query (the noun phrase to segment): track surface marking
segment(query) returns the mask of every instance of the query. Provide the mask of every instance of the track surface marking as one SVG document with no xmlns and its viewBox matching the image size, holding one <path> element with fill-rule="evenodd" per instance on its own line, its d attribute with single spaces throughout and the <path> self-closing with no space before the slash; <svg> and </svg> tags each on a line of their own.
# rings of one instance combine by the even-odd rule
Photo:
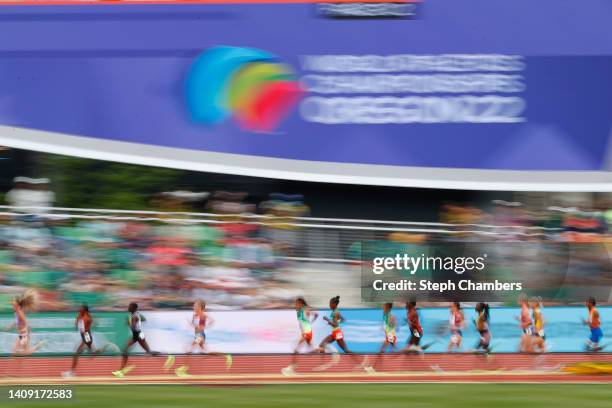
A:
<svg viewBox="0 0 612 408">
<path fill-rule="evenodd" d="M 563 372 L 561 368 L 575 364 L 592 362 L 612 364 L 612 353 L 589 354 L 585 353 L 552 353 L 543 355 L 505 354 L 494 354 L 488 357 L 473 354 L 385 355 L 376 366 L 376 374 L 366 374 L 360 364 L 366 355 L 341 355 L 338 363 L 323 371 L 314 371 L 316 367 L 332 362 L 331 355 L 299 355 L 295 375 L 283 376 L 280 370 L 291 363 L 291 355 L 234 355 L 232 369 L 226 370 L 224 356 L 202 355 L 178 356 L 171 370 L 164 370 L 165 356 L 131 356 L 129 362 L 136 368 L 123 378 L 115 378 L 110 374 L 120 366 L 120 357 L 82 355 L 74 377 L 62 378 L 61 373 L 69 369 L 72 357 L 36 357 L 0 358 L 0 384 L 133 384 L 137 383 L 218 384 L 323 383 L 358 382 L 592 382 L 612 382 L 612 375 L 577 375 Z M 189 365 L 188 377 L 177 377 L 173 370 L 183 365 Z M 376 355 L 369 355 L 370 364 L 375 360 Z"/>
</svg>

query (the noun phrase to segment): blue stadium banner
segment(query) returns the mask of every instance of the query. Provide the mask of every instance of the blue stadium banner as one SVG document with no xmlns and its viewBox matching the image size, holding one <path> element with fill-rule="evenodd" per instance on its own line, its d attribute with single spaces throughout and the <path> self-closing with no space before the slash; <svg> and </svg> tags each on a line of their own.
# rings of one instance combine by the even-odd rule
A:
<svg viewBox="0 0 612 408">
<path fill-rule="evenodd" d="M 2 26 L 13 34 L 0 37 L 0 145 L 50 152 L 160 166 L 293 179 L 405 186 L 496 189 L 612 191 L 610 135 L 612 131 L 612 9 L 608 1 L 528 0 L 426 0 L 418 2 L 314 2 L 236 1 L 205 4 L 139 4 L 54 6 L 51 0 L 45 7 L 13 6 L 0 8 Z"/>
<path fill-rule="evenodd" d="M 300 336 L 300 331 L 294 310 L 243 310 L 239 311 L 213 311 L 209 314 L 216 322 L 207 332 L 207 341 L 210 351 L 237 354 L 292 353 Z M 188 350 L 193 340 L 193 327 L 188 324 L 193 314 L 189 311 L 146 311 L 143 330 L 151 347 L 164 353 L 181 354 Z M 549 352 L 579 352 L 583 350 L 589 331 L 581 322 L 588 315 L 585 307 L 547 307 L 542 310 L 546 324 L 545 328 Z M 71 355 L 80 342 L 79 332 L 74 328 L 74 316 L 63 313 L 33 315 L 32 324 L 32 336 L 34 343 L 44 338 L 45 344 L 34 355 Z M 342 314 L 346 320 L 343 326 L 345 338 L 352 351 L 362 353 L 373 353 L 378 351 L 385 337 L 382 324 L 382 309 L 343 309 Z M 522 331 L 516 319 L 521 313 L 518 307 L 492 307 L 490 327 L 493 337 L 492 344 L 496 352 L 507 353 L 517 352 Z M 447 308 L 419 308 L 419 314 L 424 333 L 423 338 L 425 343 L 433 343 L 428 351 L 433 353 L 446 352 L 451 335 L 448 330 L 449 312 Z M 123 313 L 97 312 L 96 318 L 99 325 L 93 332 L 96 343 L 101 347 L 107 347 L 108 354 L 117 354 L 129 333 Z M 479 334 L 473 324 L 476 314 L 472 307 L 463 305 L 467 324 L 463 332 L 464 341 L 463 352 L 478 344 Z M 397 333 L 398 343 L 403 346 L 410 337 L 410 331 L 406 324 L 406 310 L 397 306 L 392 312 L 398 323 Z M 329 325 L 321 318 L 312 323 L 314 344 L 319 344 L 330 332 Z M 9 354 L 14 343 L 14 333 L 0 333 L 0 356 Z M 603 328 L 612 325 L 610 307 L 600 307 Z M 12 315 L 0 315 L 0 323 L 11 322 Z M 321 314 L 328 312 L 320 309 Z"/>
</svg>

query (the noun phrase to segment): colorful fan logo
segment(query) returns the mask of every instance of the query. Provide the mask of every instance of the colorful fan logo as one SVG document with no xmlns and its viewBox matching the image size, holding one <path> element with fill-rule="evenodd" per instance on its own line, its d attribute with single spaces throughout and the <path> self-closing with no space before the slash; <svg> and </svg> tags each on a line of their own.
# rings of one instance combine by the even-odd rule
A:
<svg viewBox="0 0 612 408">
<path fill-rule="evenodd" d="M 216 46 L 208 49 L 198 56 L 191 67 L 186 84 L 187 104 L 192 118 L 195 122 L 210 125 L 221 123 L 231 117 L 237 120 L 242 129 L 259 132 L 269 132 L 275 130 L 283 119 L 294 107 L 304 93 L 291 68 L 285 64 L 280 63 L 277 57 L 260 49 L 223 46 Z"/>
</svg>

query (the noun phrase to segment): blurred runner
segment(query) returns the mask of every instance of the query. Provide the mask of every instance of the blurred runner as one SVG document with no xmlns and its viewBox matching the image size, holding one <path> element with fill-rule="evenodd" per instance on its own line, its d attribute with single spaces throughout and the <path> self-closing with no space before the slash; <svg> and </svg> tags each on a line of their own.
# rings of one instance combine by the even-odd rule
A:
<svg viewBox="0 0 612 408">
<path fill-rule="evenodd" d="M 334 342 L 336 342 L 343 351 L 354 359 L 356 358 L 348 348 L 346 344 L 341 326 L 345 321 L 338 308 L 340 300 L 340 296 L 335 296 L 329 300 L 330 313 L 329 317 L 324 315 L 323 319 L 331 326 L 332 330 L 331 334 L 324 338 L 317 349 L 315 351 L 322 354 L 326 353 L 327 346 L 328 346 Z M 332 349 L 332 355 L 333 357 L 332 362 L 315 368 L 318 371 L 326 369 L 338 363 L 340 359 L 336 349 Z"/>
<path fill-rule="evenodd" d="M 185 377 L 190 375 L 187 372 L 189 368 L 189 356 L 195 351 L 197 351 L 211 355 L 219 355 L 222 353 L 212 352 L 208 352 L 206 345 L 206 338 L 205 329 L 212 326 L 214 324 L 214 320 L 206 312 L 206 303 L 202 300 L 195 300 L 193 307 L 193 315 L 190 324 L 194 329 L 194 338 L 187 353 L 188 357 L 187 364 L 178 367 L 175 371 L 176 375 L 180 377 Z M 230 354 L 225 355 L 227 369 L 231 368 L 232 362 L 232 358 Z M 174 358 L 170 355 L 169 358 L 165 365 L 166 369 L 169 369 L 170 362 L 174 363 Z"/>
<path fill-rule="evenodd" d="M 131 337 L 126 344 L 122 356 L 122 364 L 120 369 L 112 372 L 113 375 L 121 378 L 126 374 L 133 370 L 134 366 L 127 366 L 129 349 L 135 344 L 138 343 L 146 352 L 148 354 L 155 356 L 159 355 L 160 352 L 152 351 L 149 346 L 142 331 L 142 322 L 146 321 L 145 317 L 138 312 L 138 305 L 135 303 L 130 303 L 128 307 L 128 317 L 127 322 L 131 332 Z"/>
<path fill-rule="evenodd" d="M 67 377 L 71 377 L 75 375 L 75 370 L 77 366 L 79 355 L 87 348 L 91 354 L 97 354 L 106 351 L 106 346 L 100 349 L 93 349 L 93 339 L 91 331 L 93 324 L 93 318 L 90 313 L 88 305 L 82 305 L 76 318 L 75 324 L 80 334 L 81 342 L 77 348 L 73 357 L 71 369 L 68 371 L 62 373 L 62 376 Z"/>
<path fill-rule="evenodd" d="M 386 350 L 390 348 L 392 351 L 396 351 L 396 344 L 397 338 L 396 334 L 397 320 L 395 316 L 391 313 L 393 305 L 393 303 L 386 303 L 382 305 L 383 311 L 383 326 L 385 337 L 378 354 L 373 364 L 368 366 L 368 356 L 366 356 L 363 363 L 364 370 L 369 373 L 374 373 L 376 367 Z"/>
<path fill-rule="evenodd" d="M 519 304 L 521 308 L 520 316 L 516 318 L 519 321 L 519 325 L 522 331 L 519 347 L 520 352 L 533 352 L 532 341 L 533 327 L 533 323 L 529 309 L 527 298 L 524 296 L 519 296 Z"/>
<path fill-rule="evenodd" d="M 586 346 L 586 350 L 595 352 L 600 351 L 605 347 L 600 346 L 599 343 L 603 336 L 601 328 L 600 314 L 596 307 L 596 300 L 591 296 L 586 303 L 589 315 L 588 320 L 583 320 L 584 324 L 589 326 L 590 331 L 590 335 L 587 341 Z"/>
<path fill-rule="evenodd" d="M 489 329 L 490 316 L 489 309 L 489 304 L 481 302 L 476 305 L 475 310 L 477 313 L 477 317 L 474 322 L 478 331 L 480 335 L 479 343 L 476 346 L 476 351 L 483 350 L 485 354 L 489 354 L 491 350 L 490 347 L 491 335 Z"/>
<path fill-rule="evenodd" d="M 462 342 L 462 330 L 465 326 L 465 320 L 464 313 L 459 302 L 453 302 L 450 307 L 450 314 L 449 319 L 450 331 L 451 335 L 447 350 L 448 352 L 452 352 L 454 350 L 460 350 Z"/>
<path fill-rule="evenodd" d="M 532 306 L 533 328 L 534 326 L 533 335 L 533 350 L 542 353 L 546 353 L 546 346 L 545 342 L 546 338 L 544 328 L 544 321 L 541 304 L 541 300 L 538 298 L 533 298 L 532 301 Z"/>
<path fill-rule="evenodd" d="M 37 351 L 44 344 L 44 340 L 39 341 L 34 347 L 31 347 L 31 328 L 27 322 L 26 311 L 34 309 L 38 299 L 38 293 L 32 289 L 27 289 L 22 296 L 17 296 L 13 301 L 12 307 L 13 306 L 15 322 L 5 327 L 5 331 L 16 329 L 18 336 L 14 345 L 12 353 L 16 356 L 24 356 L 29 355 Z"/>
<path fill-rule="evenodd" d="M 420 321 L 419 311 L 414 300 L 406 304 L 407 315 L 406 322 L 408 325 L 411 333 L 406 346 L 403 351 L 405 353 L 422 353 L 434 343 L 432 342 L 422 346 L 420 345 L 423 335 L 423 330 Z"/>
<path fill-rule="evenodd" d="M 305 345 L 309 347 L 312 351 L 312 341 L 313 337 L 312 324 L 318 317 L 318 313 L 311 311 L 307 303 L 303 297 L 298 297 L 295 301 L 295 309 L 297 314 L 297 318 L 300 328 L 301 333 L 300 338 L 295 347 L 292 359 L 292 363 L 288 366 L 282 369 L 281 372 L 286 375 L 290 375 L 295 373 L 295 369 L 297 365 L 297 358 L 300 348 Z"/>
</svg>

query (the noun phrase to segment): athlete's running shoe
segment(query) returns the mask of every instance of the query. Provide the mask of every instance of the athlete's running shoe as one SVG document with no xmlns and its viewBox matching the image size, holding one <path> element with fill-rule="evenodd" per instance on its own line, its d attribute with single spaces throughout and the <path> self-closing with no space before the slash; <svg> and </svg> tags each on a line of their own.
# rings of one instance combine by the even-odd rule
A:
<svg viewBox="0 0 612 408">
<path fill-rule="evenodd" d="M 293 364 L 288 366 L 281 369 L 281 373 L 286 376 L 291 376 L 296 374 L 295 370 L 294 372 L 294 368 Z"/>
<path fill-rule="evenodd" d="M 364 371 L 365 371 L 369 374 L 375 374 L 376 372 L 376 370 L 371 366 L 366 366 L 364 367 Z"/>
<path fill-rule="evenodd" d="M 123 370 L 116 370 L 118 371 L 114 371 L 113 370 L 112 375 L 118 378 L 122 378 L 124 377 L 124 373 Z"/>
<path fill-rule="evenodd" d="M 174 364 L 176 360 L 174 356 L 173 355 L 169 355 L 168 354 L 167 359 L 164 365 L 164 370 L 167 371 L 171 369 Z"/>
<path fill-rule="evenodd" d="M 127 366 L 122 369 L 115 371 L 112 372 L 113 375 L 118 378 L 122 378 L 136 367 L 133 365 L 129 365 L 131 366 Z"/>
<path fill-rule="evenodd" d="M 187 372 L 190 366 L 184 365 L 179 367 L 175 370 L 175 373 L 178 377 L 185 378 L 192 376 Z"/>
</svg>

